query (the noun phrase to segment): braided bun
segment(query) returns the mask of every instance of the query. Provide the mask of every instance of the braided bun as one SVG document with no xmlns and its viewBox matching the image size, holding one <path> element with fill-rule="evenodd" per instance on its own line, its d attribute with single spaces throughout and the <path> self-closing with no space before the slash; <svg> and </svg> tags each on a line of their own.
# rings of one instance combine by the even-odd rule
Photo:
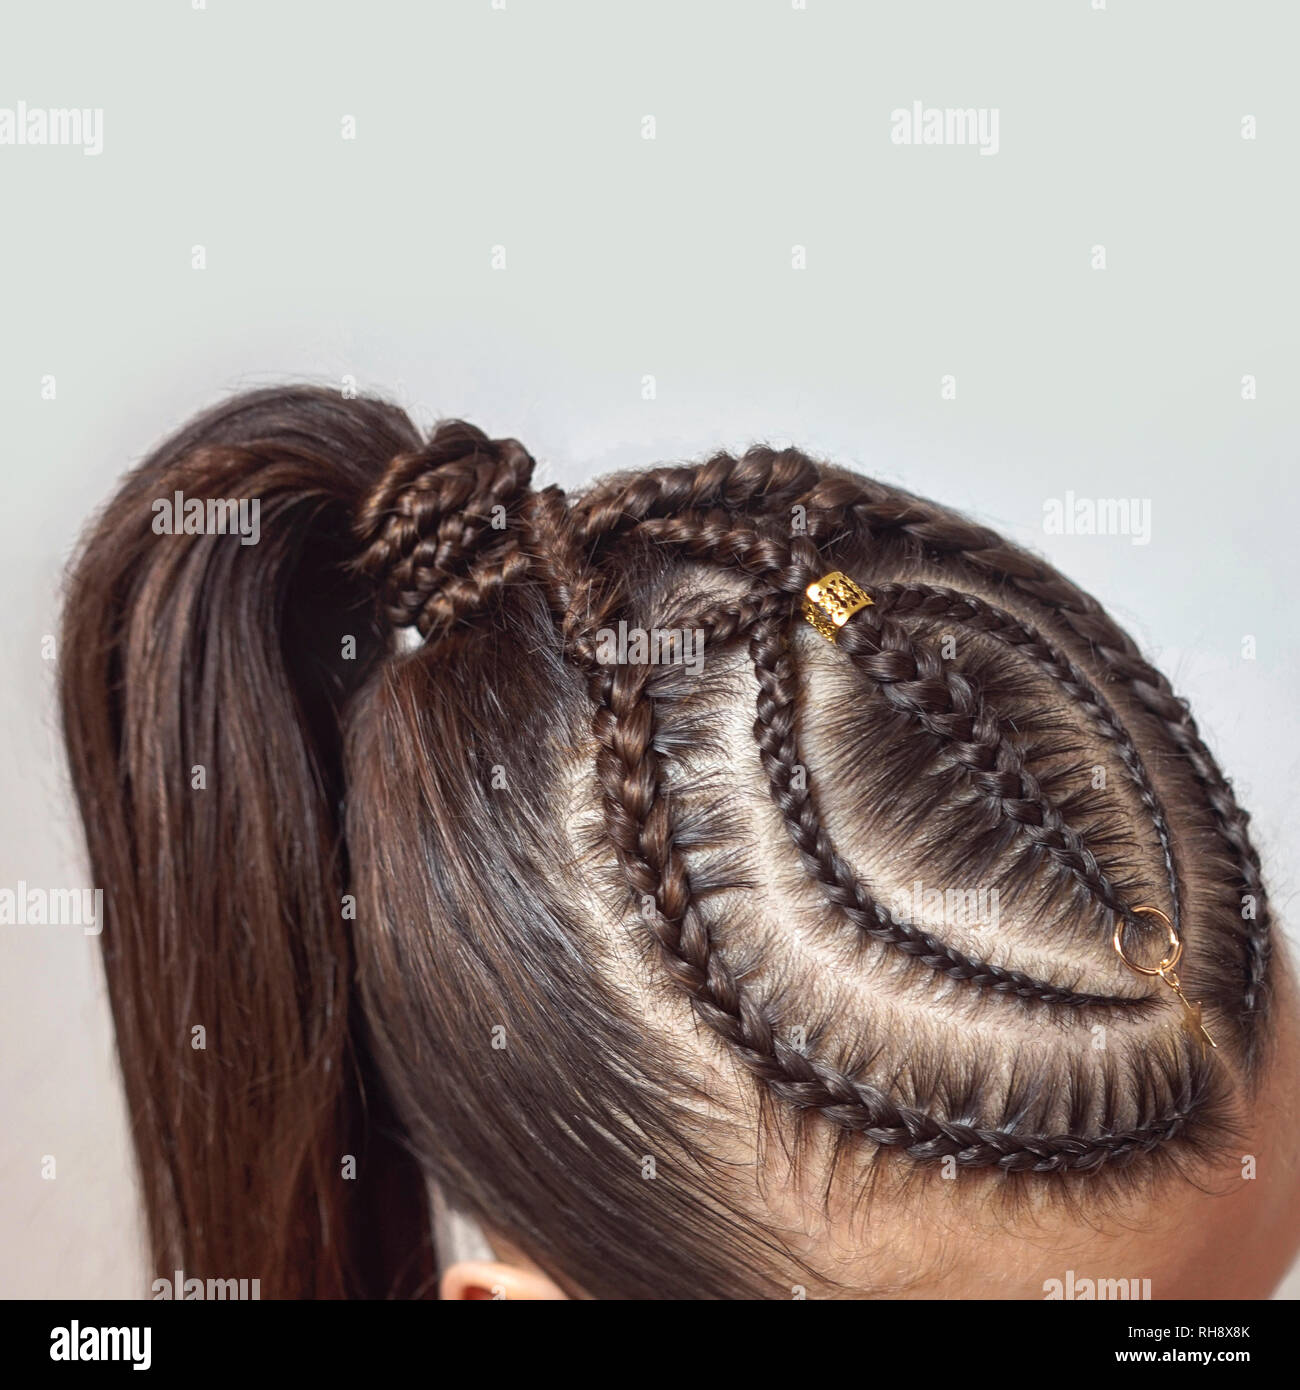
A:
<svg viewBox="0 0 1300 1390">
<path fill-rule="evenodd" d="M 424 638 L 486 604 L 492 592 L 527 568 L 520 551 L 518 531 L 511 526 L 529 497 L 534 460 L 516 439 L 489 439 L 479 428 L 454 419 L 440 425 L 423 448 L 397 456 L 360 510 L 356 528 L 362 548 L 359 566 L 378 586 L 382 610 L 393 627 L 416 627 Z"/>
</svg>

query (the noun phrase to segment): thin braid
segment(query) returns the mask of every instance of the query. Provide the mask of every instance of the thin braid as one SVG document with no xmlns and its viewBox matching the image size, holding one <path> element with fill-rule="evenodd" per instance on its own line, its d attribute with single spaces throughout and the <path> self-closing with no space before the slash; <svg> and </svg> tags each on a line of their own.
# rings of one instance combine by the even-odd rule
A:
<svg viewBox="0 0 1300 1390">
<path fill-rule="evenodd" d="M 770 521 L 750 519 L 737 523 L 717 508 L 666 518 L 651 518 L 637 527 L 638 533 L 657 545 L 676 548 L 691 558 L 710 561 L 719 566 L 736 568 L 753 579 L 760 579 L 782 593 L 797 597 L 824 569 L 824 558 L 809 535 L 797 535 L 792 538 Z"/>
<path fill-rule="evenodd" d="M 581 516 L 558 487 L 549 487 L 530 496 L 525 518 L 529 533 L 527 543 L 534 574 L 548 596 L 553 612 L 558 616 L 561 643 L 578 665 L 589 671 L 594 667 L 594 644 L 589 635 L 604 624 L 604 615 L 617 603 L 621 592 L 616 578 L 592 564 L 588 553 L 591 543 L 581 523 Z"/>
<path fill-rule="evenodd" d="M 656 468 L 608 482 L 578 500 L 574 516 L 583 542 L 594 547 L 605 545 L 651 520 L 672 518 L 694 511 L 716 509 L 722 514 L 784 513 L 817 484 L 820 473 L 816 464 L 794 449 L 777 451 L 757 446 L 740 457 L 720 453 L 701 465 Z"/>
<path fill-rule="evenodd" d="M 520 511 L 535 464 L 529 453 L 514 439 L 492 440 L 474 426 L 455 420 L 440 425 L 424 448 L 393 458 L 384 477 L 360 509 L 355 528 L 363 549 L 356 565 L 378 581 L 383 609 L 394 627 L 415 626 L 424 638 L 488 607 L 501 590 L 527 573 L 517 528 L 508 524 Z"/>
<path fill-rule="evenodd" d="M 908 957 L 952 979 L 995 993 L 1010 994 L 1032 1003 L 1070 1008 L 1119 1008 L 1135 1013 L 1150 1007 L 1148 996 L 1117 996 L 1066 990 L 1021 972 L 973 958 L 911 923 L 902 923 L 872 895 L 849 864 L 837 852 L 818 815 L 807 780 L 795 779 L 794 770 L 803 765 L 794 724 L 799 684 L 788 642 L 778 624 L 768 621 L 753 626 L 750 650 L 758 682 L 757 718 L 754 731 L 773 797 L 808 873 L 822 886 L 827 900 L 867 936 L 897 948 Z"/>
<path fill-rule="evenodd" d="M 1129 905 L 1123 902 L 1076 830 L 1069 826 L 1026 767 L 1023 758 L 968 681 L 934 653 L 919 648 L 899 625 L 883 620 L 868 607 L 842 633 L 838 644 L 863 672 L 879 684 L 888 701 L 951 743 L 956 761 L 967 769 L 986 803 L 1036 847 L 1048 853 L 1109 913 L 1142 927 Z M 651 518 L 638 528 L 659 543 L 677 546 L 693 557 L 735 566 L 754 576 L 763 576 L 777 590 L 797 594 L 824 565 L 810 539 L 797 537 L 792 541 L 756 524 L 734 524 L 727 514 L 716 509 L 668 518 Z"/>
<path fill-rule="evenodd" d="M 952 756 L 994 813 L 1015 826 L 1033 848 L 1044 850 L 1108 912 L 1136 921 L 1093 854 L 1029 770 L 1021 751 L 1005 734 L 1000 717 L 988 705 L 973 682 L 926 644 L 915 642 L 901 625 L 878 613 L 873 606 L 864 610 L 841 634 L 837 644 L 859 670 L 876 683 L 891 706 L 904 713 L 950 746 Z"/>
<path fill-rule="evenodd" d="M 1156 831 L 1165 864 L 1173 924 L 1181 932 L 1181 892 L 1171 833 L 1164 807 L 1131 736 L 1087 675 L 1030 624 L 972 594 L 940 586 L 917 583 L 894 583 L 871 587 L 874 604 L 883 613 L 946 619 L 989 635 L 1010 646 L 1041 669 L 1086 714 L 1102 737 L 1114 743 Z"/>
<path fill-rule="evenodd" d="M 778 1036 L 769 1007 L 744 987 L 715 949 L 710 929 L 694 899 L 689 873 L 674 843 L 666 796 L 662 796 L 647 666 L 621 666 L 592 682 L 602 697 L 593 724 L 607 829 L 631 889 L 654 906 L 645 916 L 668 974 L 687 994 L 700 1019 L 732 1046 L 741 1062 L 780 1097 L 801 1109 L 816 1109 L 831 1122 L 924 1162 L 950 1158 L 963 1168 L 998 1167 L 1005 1171 L 1062 1172 L 1121 1166 L 1176 1137 L 1196 1117 L 1205 1101 L 1206 1071 L 1185 1070 L 1170 1108 L 1150 1121 L 1127 1130 L 1093 1135 L 1026 1135 L 943 1120 L 897 1102 L 870 1084 L 855 1081 L 827 1063 L 806 1055 Z"/>
<path fill-rule="evenodd" d="M 1203 742 L 1186 701 L 1175 696 L 1165 676 L 1143 658 L 1133 641 L 1113 622 L 1094 599 L 1023 552 L 1009 546 L 994 532 L 958 518 L 943 515 L 914 499 L 882 499 L 878 488 L 845 474 L 822 479 L 806 497 L 809 535 L 841 533 L 851 517 L 859 530 L 875 536 L 895 530 L 915 543 L 921 555 L 949 555 L 1000 581 L 1005 581 L 1057 614 L 1131 691 L 1140 704 L 1158 719 L 1200 783 L 1219 832 L 1236 863 L 1243 894 L 1254 902 L 1254 916 L 1244 917 L 1245 965 L 1244 1011 L 1262 1013 L 1271 954 L 1270 916 L 1260 860 L 1249 836 L 1249 815 L 1238 805 L 1232 788 Z"/>
<path fill-rule="evenodd" d="M 754 585 L 742 596 L 721 599 L 698 614 L 690 625 L 703 631 L 705 643 L 713 647 L 721 647 L 750 632 L 757 624 L 789 617 L 791 609 L 790 598 L 766 585 Z"/>
<path fill-rule="evenodd" d="M 678 547 L 693 558 L 716 557 L 795 595 L 816 577 L 817 542 L 833 546 L 847 536 L 875 537 L 894 532 L 913 544 L 917 558 L 949 557 L 1014 588 L 1058 615 L 1161 724 L 1200 784 L 1218 830 L 1236 865 L 1243 897 L 1244 969 L 1243 1011 L 1263 1014 L 1271 952 L 1270 916 L 1259 856 L 1249 837 L 1249 818 L 1203 742 L 1186 702 L 1174 695 L 1165 676 L 1144 660 L 1133 643 L 1091 597 L 1020 550 L 1008 546 L 996 533 L 959 518 L 942 515 L 915 499 L 888 496 L 876 485 L 848 474 L 826 474 L 794 504 L 804 507 L 805 532 L 786 548 L 770 530 L 751 525 L 730 525 L 727 514 L 716 509 L 647 520 L 639 529 L 655 542 Z M 1253 916 L 1245 912 L 1245 898 L 1253 904 Z"/>
</svg>

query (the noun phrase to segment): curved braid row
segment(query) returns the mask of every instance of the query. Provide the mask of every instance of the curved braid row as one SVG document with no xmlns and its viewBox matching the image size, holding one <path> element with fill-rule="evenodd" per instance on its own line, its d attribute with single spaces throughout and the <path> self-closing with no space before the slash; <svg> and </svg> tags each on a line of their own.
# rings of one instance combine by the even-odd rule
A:
<svg viewBox="0 0 1300 1390">
<path fill-rule="evenodd" d="M 752 450 L 739 459 L 723 454 L 698 467 L 663 468 L 606 483 L 570 503 L 558 489 L 529 492 L 532 461 L 514 441 L 490 441 L 469 426 L 443 426 L 416 459 L 399 459 L 359 520 L 364 566 L 379 579 L 391 621 L 416 625 L 426 638 L 491 610 L 505 585 L 524 575 L 540 583 L 560 621 L 564 647 L 589 676 L 599 781 L 607 831 L 631 890 L 654 905 L 646 917 L 665 968 L 701 1018 L 777 1096 L 917 1159 L 953 1158 L 962 1166 L 1038 1172 L 1081 1171 L 1124 1164 L 1188 1129 L 1206 1105 L 1211 1076 L 1185 1048 L 1139 1086 L 1133 1126 L 1117 1130 L 1111 1083 L 1093 1134 L 1018 1135 L 1013 1128 L 979 1128 L 923 1113 L 793 1047 L 777 1035 L 771 1004 L 745 986 L 718 951 L 677 843 L 655 738 L 655 707 L 646 666 L 601 667 L 593 658 L 593 633 L 628 603 L 614 543 L 623 537 L 747 575 L 756 583 L 747 597 L 710 605 L 701 622 L 717 644 L 749 633 L 759 682 L 760 751 L 779 799 L 791 789 L 780 770 L 792 760 L 794 672 L 786 666 L 783 634 L 798 598 L 840 542 L 895 534 L 920 558 L 942 557 L 1011 586 L 1059 616 L 1164 725 L 1200 780 L 1222 834 L 1261 910 L 1247 940 L 1248 1009 L 1256 1008 L 1268 969 L 1266 908 L 1259 868 L 1241 813 L 1183 704 L 1093 600 L 987 531 L 848 475 L 826 471 L 795 451 Z M 897 705 L 945 739 L 986 796 L 1111 911 L 1125 912 L 1096 862 L 1050 804 L 968 681 L 956 683 L 894 620 L 931 606 L 1018 647 L 1079 701 L 1119 751 L 1150 813 L 1176 886 L 1172 844 L 1159 802 L 1130 738 L 1091 684 L 1030 627 L 991 608 L 906 592 L 903 585 L 845 648 Z M 889 923 L 904 954 L 977 986 L 1049 1004 L 1139 1006 L 1139 1001 L 1055 991 L 1049 983 L 962 956 L 914 926 Z M 820 878 L 876 939 L 891 940 L 871 895 L 852 891 L 851 874 L 803 808 L 791 802 L 790 815 Z"/>
<path fill-rule="evenodd" d="M 950 753 L 992 813 L 1014 826 L 1034 850 L 1044 851 L 1069 874 L 1109 913 L 1139 922 L 1119 896 L 1098 861 L 1028 769 L 1022 752 L 1007 736 L 1002 718 L 986 704 L 977 686 L 929 645 L 916 642 L 899 623 L 878 612 L 874 605 L 861 611 L 839 636 L 837 644 L 858 670 L 877 684 L 888 703 L 950 746 Z"/>
<path fill-rule="evenodd" d="M 1106 911 L 1140 927 L 1144 926 L 1121 899 L 1076 830 L 1069 826 L 1025 765 L 1022 755 L 1005 735 L 997 715 L 987 708 L 970 681 L 931 650 L 917 646 L 901 626 L 867 607 L 841 632 L 837 644 L 866 675 L 878 683 L 889 702 L 951 745 L 956 761 L 968 771 L 975 787 L 997 815 L 1015 826 L 1031 845 L 1051 855 Z M 656 541 L 678 545 L 695 558 L 713 556 L 758 576 L 767 573 L 770 583 L 787 593 L 801 593 L 812 576 L 826 566 L 808 540 L 790 541 L 749 524 L 734 525 L 725 513 L 715 510 L 669 518 L 651 518 L 641 528 Z"/>
<path fill-rule="evenodd" d="M 881 613 L 944 619 L 991 636 L 1016 650 L 1056 683 L 1070 701 L 1081 709 L 1102 737 L 1115 745 L 1119 756 L 1131 778 L 1156 830 L 1165 865 L 1172 921 L 1181 934 L 1181 893 L 1173 843 L 1164 807 L 1131 736 L 1089 678 L 1070 659 L 1049 643 L 1036 628 L 978 597 L 942 586 L 915 583 L 872 586 L 874 604 Z"/>
<path fill-rule="evenodd" d="M 740 512 L 784 517 L 788 535 L 790 510 L 816 487 L 822 475 L 818 465 L 794 449 L 778 451 L 756 446 L 739 457 L 720 453 L 701 465 L 654 468 L 619 479 L 611 479 L 574 502 L 573 515 L 576 534 L 592 554 L 654 519 L 668 519 L 698 510 L 717 509 L 723 514 Z"/>
<path fill-rule="evenodd" d="M 794 781 L 793 769 L 802 764 L 792 726 L 796 683 L 787 648 L 778 635 L 791 614 L 790 598 L 776 590 L 760 585 L 741 598 L 720 600 L 696 615 L 690 625 L 704 633 L 707 644 L 715 649 L 749 633 L 759 686 L 759 719 L 754 732 L 774 795 L 810 875 L 824 887 L 828 899 L 871 939 L 897 947 L 910 959 L 952 979 L 1036 1003 L 1073 1008 L 1122 1008 L 1134 1013 L 1150 1006 L 1149 996 L 1120 996 L 1068 991 L 1022 972 L 976 959 L 909 922 L 899 920 L 874 897 L 835 850 L 819 822 L 805 790 Z M 608 699 L 610 674 L 607 667 L 595 686 L 597 704 Z M 774 691 L 779 680 L 785 693 L 777 697 Z"/>
<path fill-rule="evenodd" d="M 1201 786 L 1219 832 L 1238 871 L 1243 903 L 1246 957 L 1243 1008 L 1246 1013 L 1262 1010 L 1271 954 L 1270 917 L 1260 861 L 1249 835 L 1249 816 L 1238 804 L 1231 787 L 1203 742 L 1186 701 L 1175 696 L 1165 676 L 1144 659 L 1132 641 L 1088 594 L 1005 543 L 994 531 L 938 512 L 918 502 L 881 499 L 879 491 L 860 479 L 839 475 L 822 479 L 806 498 L 810 533 L 842 531 L 849 519 L 872 535 L 895 530 L 909 537 L 927 555 L 948 555 L 997 580 L 1005 580 L 1058 615 L 1163 726 Z M 1246 899 L 1254 911 L 1245 915 Z"/>
<path fill-rule="evenodd" d="M 1165 1112 L 1134 1128 L 1090 1135 L 1037 1135 L 981 1127 L 939 1118 L 898 1102 L 884 1092 L 800 1051 L 779 1036 L 770 1008 L 737 978 L 719 951 L 693 893 L 689 872 L 675 843 L 668 802 L 661 785 L 661 759 L 654 746 L 654 701 L 648 692 L 649 666 L 619 666 L 592 678 L 597 707 L 593 727 L 598 747 L 597 774 L 602 790 L 607 830 L 631 890 L 655 908 L 645 915 L 667 974 L 688 995 L 700 1020 L 730 1045 L 743 1065 L 778 1096 L 799 1109 L 816 1109 L 829 1121 L 922 1162 L 951 1158 L 963 1168 L 994 1167 L 1013 1172 L 1084 1172 L 1126 1164 L 1174 1138 L 1194 1120 L 1204 1103 L 1207 1082 L 1204 1068 L 1168 1077 L 1175 1094 Z M 738 610 L 733 620 L 737 631 L 750 614 Z"/>
<path fill-rule="evenodd" d="M 808 780 L 795 778 L 795 769 L 803 765 L 796 732 L 796 704 L 800 685 L 785 631 L 779 623 L 768 621 L 753 626 L 750 649 L 759 688 L 754 732 L 771 792 L 807 872 L 823 889 L 826 899 L 867 936 L 892 946 L 948 978 L 997 993 L 1011 994 L 1030 1003 L 1075 1008 L 1118 1008 L 1135 1012 L 1150 1007 L 1149 996 L 1119 996 L 1066 990 L 1025 973 L 972 958 L 913 924 L 899 922 L 889 910 L 874 898 L 856 872 L 838 853 L 820 818 Z"/>
<path fill-rule="evenodd" d="M 1268 902 L 1259 857 L 1249 837 L 1249 819 L 1202 740 L 1186 702 L 1175 696 L 1165 676 L 1145 661 L 1132 641 L 1092 598 L 990 530 L 908 498 L 900 498 L 868 480 L 835 470 L 822 470 L 797 452 L 753 449 L 738 459 L 724 454 L 697 468 L 654 469 L 629 480 L 615 480 L 580 501 L 576 523 L 585 542 L 605 542 L 635 528 L 664 541 L 676 541 L 675 523 L 687 513 L 713 512 L 711 532 L 687 543 L 700 555 L 724 540 L 735 510 L 758 507 L 770 517 L 780 516 L 788 534 L 792 508 L 803 507 L 808 537 L 831 544 L 848 531 L 868 535 L 901 534 L 929 559 L 947 556 L 998 582 L 1005 582 L 1058 615 L 1161 724 L 1197 779 L 1239 875 L 1246 945 L 1244 1011 L 1262 1010 L 1271 952 Z M 745 558 L 752 574 L 783 567 L 780 555 L 765 557 L 753 531 L 748 542 L 740 543 L 735 561 Z M 807 566 L 796 578 L 793 593 L 818 576 Z"/>
<path fill-rule="evenodd" d="M 1249 838 L 1249 819 L 1202 740 L 1186 702 L 1174 695 L 1165 677 L 1141 657 L 1133 643 L 1088 595 L 1005 543 L 995 533 L 957 518 L 942 516 L 916 502 L 877 498 L 876 490 L 861 480 L 838 476 L 822 479 L 800 503 L 806 511 L 806 533 L 784 543 L 769 527 L 740 523 L 717 507 L 667 518 L 652 515 L 637 528 L 652 541 L 681 548 L 689 557 L 703 559 L 711 555 L 755 577 L 762 577 L 794 596 L 820 575 L 815 537 L 830 545 L 846 534 L 882 534 L 895 530 L 916 544 L 918 556 L 949 556 L 996 580 L 1004 581 L 1059 615 L 1139 703 L 1158 720 L 1196 778 L 1237 872 L 1242 903 L 1245 953 L 1242 1010 L 1245 1015 L 1264 1012 L 1271 949 L 1269 908 L 1259 857 Z M 611 502 L 606 509 L 622 514 Z"/>
</svg>

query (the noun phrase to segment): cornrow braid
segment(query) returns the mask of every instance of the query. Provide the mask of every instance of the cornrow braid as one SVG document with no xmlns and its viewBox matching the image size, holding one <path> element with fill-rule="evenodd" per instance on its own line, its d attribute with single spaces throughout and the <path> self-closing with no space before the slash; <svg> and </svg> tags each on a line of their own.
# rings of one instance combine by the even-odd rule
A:
<svg viewBox="0 0 1300 1390">
<path fill-rule="evenodd" d="M 602 701 L 592 726 L 598 743 L 597 774 L 603 790 L 607 830 L 634 895 L 653 902 L 654 911 L 644 913 L 667 973 L 688 996 L 701 1020 L 730 1045 L 741 1063 L 779 1097 L 801 1110 L 815 1109 L 828 1121 L 923 1163 L 951 1158 L 962 1168 L 996 1167 L 1008 1172 L 1091 1172 L 1105 1165 L 1122 1166 L 1182 1133 L 1209 1093 L 1209 1075 L 1203 1066 L 1169 1071 L 1171 1098 L 1167 1107 L 1128 1128 L 1092 1134 L 1029 1134 L 980 1127 L 939 1118 L 895 1101 L 871 1084 L 857 1081 L 786 1042 L 779 1034 L 771 1009 L 739 980 L 716 948 L 711 930 L 694 898 L 689 871 L 674 841 L 667 801 L 661 794 L 660 757 L 654 748 L 655 722 L 646 666 L 622 666 L 601 684 Z"/>
<path fill-rule="evenodd" d="M 732 523 L 720 510 L 647 520 L 639 529 L 652 541 L 677 547 L 691 559 L 713 556 L 754 576 L 766 575 L 782 591 L 798 595 L 820 572 L 815 540 L 827 543 L 825 566 L 852 541 L 868 549 L 893 534 L 908 546 L 901 562 L 946 562 L 998 584 L 1007 584 L 1066 624 L 1105 668 L 1111 682 L 1123 685 L 1143 708 L 1155 717 L 1196 778 L 1237 876 L 1234 886 L 1242 904 L 1243 1015 L 1262 1019 L 1266 1012 L 1271 920 L 1259 857 L 1249 837 L 1249 818 L 1203 742 L 1186 702 L 1173 694 L 1165 677 L 1141 657 L 1135 645 L 1088 595 L 991 531 L 908 498 L 882 498 L 879 486 L 839 473 L 824 478 L 794 504 L 804 509 L 806 531 L 784 547 L 772 524 Z M 1247 1067 L 1257 1059 L 1259 1030 L 1245 1028 Z"/>
<path fill-rule="evenodd" d="M 1034 664 L 1059 686 L 1064 695 L 1086 715 L 1103 738 L 1114 744 L 1156 831 L 1164 859 L 1172 922 L 1181 935 L 1181 896 L 1172 836 L 1164 807 L 1137 748 L 1126 729 L 1087 675 L 1034 628 L 977 596 L 934 585 L 889 583 L 873 588 L 875 609 L 883 615 L 918 616 L 955 621 L 968 629 L 989 635 L 1008 645 Z"/>
<path fill-rule="evenodd" d="M 821 473 L 816 464 L 799 451 L 754 447 L 739 458 L 721 452 L 702 465 L 655 468 L 609 480 L 577 501 L 574 508 L 574 531 L 594 553 L 651 521 L 672 519 L 693 512 L 714 510 L 721 516 L 753 515 L 755 507 L 767 515 L 785 514 L 817 485 Z"/>
<path fill-rule="evenodd" d="M 712 651 L 747 642 L 757 689 L 753 734 L 760 765 L 805 873 L 828 905 L 869 941 L 961 988 L 1078 1017 L 1088 1011 L 1136 1022 L 1161 1009 L 1153 996 L 1089 990 L 967 954 L 924 927 L 891 914 L 836 848 L 796 767 L 803 766 L 795 723 L 803 682 L 791 651 L 797 599 L 841 557 L 892 546 L 890 564 L 933 566 L 1005 587 L 1073 632 L 1108 674 L 1161 722 L 1206 793 L 1216 825 L 1264 910 L 1258 860 L 1246 839 L 1245 822 L 1182 704 L 1091 598 L 990 531 L 859 478 L 822 468 L 797 451 L 766 449 L 612 479 L 571 500 L 555 487 L 528 492 L 532 461 L 514 441 L 492 441 L 455 421 L 437 432 L 423 453 L 398 459 L 357 523 L 367 568 L 379 577 L 390 621 L 415 625 L 429 639 L 502 605 L 514 584 L 532 582 L 544 593 L 563 650 L 587 677 L 604 832 L 666 975 L 711 1032 L 777 1098 L 917 1161 L 954 1160 L 959 1167 L 1038 1173 L 1113 1170 L 1199 1129 L 1219 1095 L 1210 1064 L 1187 1043 L 1155 1052 L 1141 1076 L 1124 1079 L 1112 1059 L 1071 1062 L 1069 1128 L 1035 1130 L 1029 1091 L 1008 1089 L 997 1124 L 919 1107 L 781 1036 L 779 1005 L 729 962 L 699 898 L 668 794 L 649 664 L 602 665 L 596 655 L 597 630 L 634 612 L 641 592 L 628 576 L 674 556 L 714 574 L 741 578 L 743 593 L 710 598 L 678 622 L 703 631 Z M 873 600 L 838 637 L 839 659 L 878 691 L 886 706 L 936 742 L 980 803 L 1031 855 L 1075 883 L 1105 917 L 1145 928 L 1095 853 L 1033 772 L 1005 717 L 984 697 L 978 682 L 907 630 L 912 620 L 943 620 L 987 637 L 1040 673 L 1119 756 L 1159 843 L 1174 921 L 1181 922 L 1179 871 L 1169 819 L 1134 739 L 1093 680 L 1033 623 L 967 591 L 935 584 L 889 581 L 871 585 Z M 1248 931 L 1246 1012 L 1255 1012 L 1267 971 L 1267 927 Z M 506 532 L 491 529 L 492 508 L 504 509 Z"/>
<path fill-rule="evenodd" d="M 755 735 L 770 783 L 772 794 L 806 869 L 824 889 L 826 898 L 870 938 L 896 947 L 914 960 L 954 980 L 997 993 L 1011 994 L 1028 1002 L 1070 1008 L 1142 1009 L 1149 1003 L 1145 996 L 1120 996 L 1068 990 L 1017 971 L 972 958 L 920 928 L 901 921 L 873 897 L 858 876 L 835 849 L 816 812 L 808 782 L 796 780 L 794 770 L 804 765 L 795 734 L 795 704 L 800 684 L 782 627 L 770 622 L 753 626 L 751 654 L 759 686 Z"/>
<path fill-rule="evenodd" d="M 881 499 L 877 487 L 845 474 L 819 481 L 804 500 L 808 512 L 810 536 L 842 531 L 850 519 L 861 534 L 876 538 L 895 531 L 913 544 L 918 555 L 948 558 L 996 582 L 1005 582 L 1063 620 L 1104 666 L 1112 680 L 1125 684 L 1142 706 L 1155 716 L 1198 780 L 1238 875 L 1238 889 L 1250 915 L 1244 915 L 1244 1011 L 1263 1015 L 1266 983 L 1271 955 L 1269 910 L 1259 857 L 1249 837 L 1249 819 L 1204 744 L 1186 701 L 1175 696 L 1166 678 L 1143 658 L 1135 645 L 1091 597 L 1026 554 L 1007 545 L 995 532 L 941 512 L 915 499 Z"/>
<path fill-rule="evenodd" d="M 1036 848 L 1050 855 L 1108 912 L 1135 924 L 1138 920 L 1123 902 L 1081 838 L 1046 795 L 1002 725 L 1001 719 L 982 699 L 977 688 L 931 647 L 914 642 L 902 626 L 878 614 L 872 605 L 841 636 L 838 644 L 859 671 L 877 683 L 888 702 L 950 745 L 953 758 L 968 774 L 972 785 L 994 813 L 1012 823 Z"/>
</svg>

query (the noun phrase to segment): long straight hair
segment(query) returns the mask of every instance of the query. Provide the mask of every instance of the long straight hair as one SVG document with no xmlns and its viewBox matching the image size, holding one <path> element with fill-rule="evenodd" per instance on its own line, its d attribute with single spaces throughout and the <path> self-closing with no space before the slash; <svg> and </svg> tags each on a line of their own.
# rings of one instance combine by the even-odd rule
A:
<svg viewBox="0 0 1300 1390">
<path fill-rule="evenodd" d="M 200 1277 L 259 1277 L 267 1295 L 340 1296 L 413 1292 L 429 1284 L 432 1268 L 420 1174 L 404 1149 L 367 1055 L 357 1047 L 353 940 L 343 906 L 347 865 L 339 824 L 343 791 L 340 723 L 353 671 L 358 685 L 386 649 L 372 606 L 350 591 L 344 570 L 350 517 L 392 455 L 419 443 L 408 421 L 396 409 L 313 394 L 309 402 L 271 390 L 218 408 L 178 434 L 123 482 L 77 559 L 65 602 L 63 700 L 66 736 L 96 879 L 109 905 L 103 958 L 158 1271 L 186 1270 Z M 246 546 L 237 535 L 157 533 L 158 499 L 173 505 L 176 493 L 202 505 L 210 498 L 258 503 L 260 537 Z M 349 665 L 338 660 L 345 637 L 356 645 Z"/>
</svg>

